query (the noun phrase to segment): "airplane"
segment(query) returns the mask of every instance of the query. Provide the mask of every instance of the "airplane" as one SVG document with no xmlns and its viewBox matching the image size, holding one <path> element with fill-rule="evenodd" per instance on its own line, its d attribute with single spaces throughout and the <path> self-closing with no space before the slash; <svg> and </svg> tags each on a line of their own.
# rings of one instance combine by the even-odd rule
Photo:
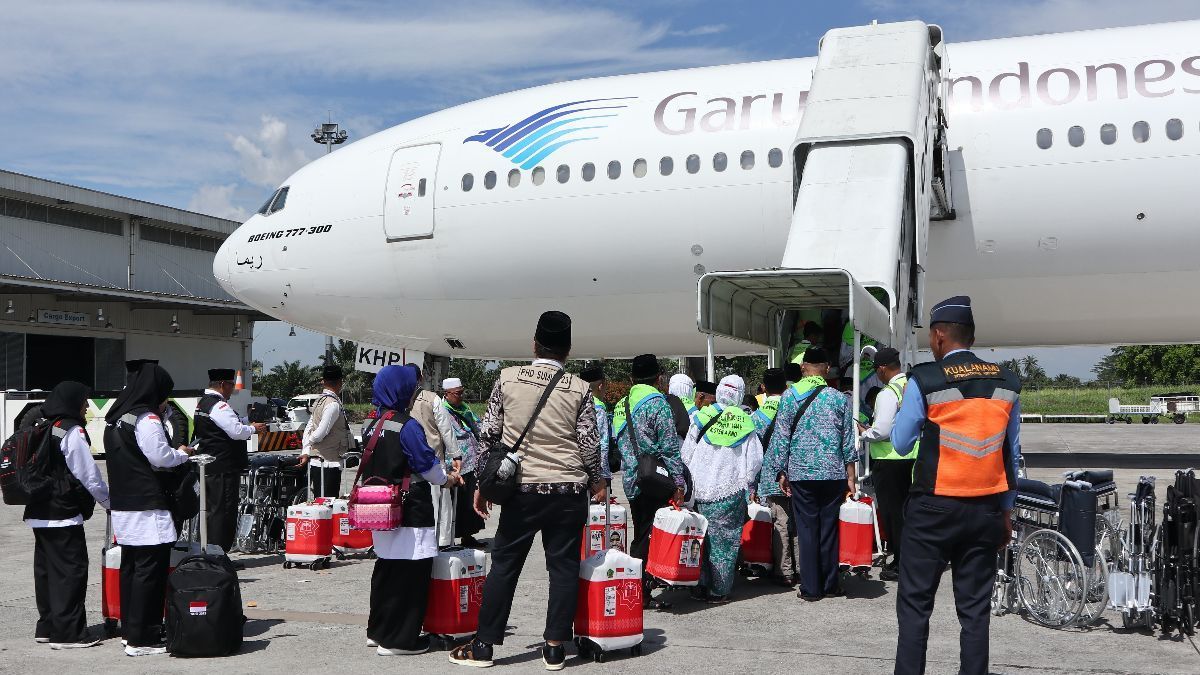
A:
<svg viewBox="0 0 1200 675">
<path fill-rule="evenodd" d="M 795 162 L 790 153 L 808 94 L 815 58 L 801 58 L 559 82 L 495 96 L 424 116 L 356 141 L 299 169 L 219 248 L 213 274 L 231 295 L 277 319 L 345 339 L 451 356 L 493 358 L 528 356 L 536 317 L 547 308 L 565 311 L 575 319 L 573 357 L 629 357 L 646 351 L 666 355 L 703 355 L 706 340 L 697 330 L 697 278 L 708 271 L 779 267 L 790 229 Z M 1193 182 L 1200 171 L 1200 20 L 947 44 L 948 139 L 954 218 L 930 223 L 924 295 L 928 303 L 959 294 L 972 296 L 981 342 L 992 347 L 1189 342 L 1200 337 L 1200 313 L 1186 309 L 1187 290 L 1200 287 L 1200 219 Z M 715 345 L 720 354 L 762 353 L 763 348 L 722 338 Z"/>
</svg>

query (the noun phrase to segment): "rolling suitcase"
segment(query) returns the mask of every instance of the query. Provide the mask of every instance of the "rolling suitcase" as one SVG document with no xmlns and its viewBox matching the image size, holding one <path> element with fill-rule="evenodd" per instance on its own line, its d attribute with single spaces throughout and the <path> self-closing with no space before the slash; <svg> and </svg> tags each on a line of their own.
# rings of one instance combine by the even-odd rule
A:
<svg viewBox="0 0 1200 675">
<path fill-rule="evenodd" d="M 242 645 L 244 618 L 238 577 L 228 557 L 222 552 L 215 554 L 208 553 L 206 511 L 206 491 L 204 487 L 204 466 L 214 458 L 209 455 L 197 455 L 191 459 L 200 466 L 200 485 L 201 514 L 199 526 L 201 542 L 198 549 L 205 552 L 185 556 L 170 574 L 167 583 L 166 632 L 168 653 L 178 657 L 204 657 L 223 656 L 236 653 Z"/>
<path fill-rule="evenodd" d="M 655 514 L 646 565 L 646 572 L 672 586 L 696 586 L 700 579 L 703 540 L 707 531 L 708 521 L 704 516 L 673 504 L 660 509 Z"/>
<path fill-rule="evenodd" d="M 340 560 L 349 555 L 362 554 L 369 554 L 373 546 L 373 540 L 372 531 L 358 528 L 351 528 L 348 517 L 348 500 L 339 498 L 332 501 L 332 546 L 334 555 Z"/>
<path fill-rule="evenodd" d="M 621 551 L 627 551 L 628 534 L 626 509 L 613 498 L 607 504 L 591 504 L 589 508 L 588 521 L 585 526 L 583 539 L 581 543 L 581 560 L 585 560 L 596 552 L 611 548 Z"/>
<path fill-rule="evenodd" d="M 643 632 L 642 562 L 617 548 L 606 548 L 596 552 L 581 562 L 576 614 L 574 621 L 575 642 L 581 656 L 591 655 L 596 662 L 604 662 L 607 653 L 629 647 L 631 655 L 640 655 Z M 616 519 L 605 513 L 604 541 L 610 541 L 611 527 L 606 524 Z M 611 510 L 611 501 L 602 505 L 606 512 Z"/>
<path fill-rule="evenodd" d="M 307 503 L 289 506 L 286 511 L 284 569 L 290 569 L 295 566 L 307 566 L 312 570 L 330 567 L 333 554 L 333 499 L 321 497 L 313 499 Z M 323 493 L 326 472 L 322 469 L 321 476 Z M 310 471 L 308 495 L 312 496 Z"/>
<path fill-rule="evenodd" d="M 773 522 L 769 508 L 755 502 L 748 505 L 749 520 L 744 525 L 741 538 L 741 550 L 743 564 L 748 572 L 757 576 L 763 576 L 770 572 L 773 568 L 772 538 L 773 532 Z"/>
<path fill-rule="evenodd" d="M 488 572 L 488 557 L 485 551 L 452 545 L 440 548 L 434 559 L 426 612 L 423 628 L 439 646 L 449 649 L 477 631 L 484 583 Z M 453 533 L 454 520 L 453 515 L 439 522 L 439 530 L 445 523 L 447 529 Z M 445 499 L 448 490 L 442 490 L 443 501 L 451 501 L 450 515 L 455 513 L 453 497 Z"/>
</svg>

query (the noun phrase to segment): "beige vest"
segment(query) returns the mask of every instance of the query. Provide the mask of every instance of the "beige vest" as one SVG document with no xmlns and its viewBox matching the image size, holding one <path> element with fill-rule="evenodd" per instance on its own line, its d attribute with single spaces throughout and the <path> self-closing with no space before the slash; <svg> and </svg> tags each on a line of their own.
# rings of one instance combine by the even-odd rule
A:
<svg viewBox="0 0 1200 675">
<path fill-rule="evenodd" d="M 350 450 L 350 435 L 343 405 L 340 410 L 338 419 L 334 423 L 329 432 L 321 441 L 312 443 L 312 449 L 319 453 L 323 460 L 332 461 L 339 461 L 344 453 Z M 311 423 L 317 428 L 328 411 L 329 403 L 334 400 L 328 396 L 322 396 L 313 406 Z"/>
<path fill-rule="evenodd" d="M 427 443 L 434 451 L 439 460 L 445 460 L 445 449 L 435 415 L 434 406 L 438 404 L 435 395 L 430 391 L 422 389 L 417 396 L 410 411 L 411 417 L 419 422 L 425 433 Z"/>
<path fill-rule="evenodd" d="M 567 372 L 560 380 L 519 449 L 522 460 L 520 474 L 521 483 L 588 483 L 584 460 L 578 444 L 577 421 L 581 407 L 592 405 L 588 383 Z M 548 365 L 527 365 L 505 368 L 499 378 L 502 399 L 503 443 L 511 448 L 528 422 L 547 384 L 558 369 Z"/>
</svg>

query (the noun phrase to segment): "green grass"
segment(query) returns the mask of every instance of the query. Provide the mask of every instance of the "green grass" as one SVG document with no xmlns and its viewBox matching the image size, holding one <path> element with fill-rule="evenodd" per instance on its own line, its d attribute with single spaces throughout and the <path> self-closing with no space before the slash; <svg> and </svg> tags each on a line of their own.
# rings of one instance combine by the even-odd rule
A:
<svg viewBox="0 0 1200 675">
<path fill-rule="evenodd" d="M 1063 389 L 1049 388 L 1037 390 L 1027 389 L 1021 393 L 1021 411 L 1026 414 L 1108 414 L 1108 398 L 1117 397 L 1123 405 L 1147 405 L 1151 396 L 1170 392 L 1187 391 L 1200 391 L 1200 386 L 1191 385 L 1118 388 L 1069 388 Z"/>
</svg>

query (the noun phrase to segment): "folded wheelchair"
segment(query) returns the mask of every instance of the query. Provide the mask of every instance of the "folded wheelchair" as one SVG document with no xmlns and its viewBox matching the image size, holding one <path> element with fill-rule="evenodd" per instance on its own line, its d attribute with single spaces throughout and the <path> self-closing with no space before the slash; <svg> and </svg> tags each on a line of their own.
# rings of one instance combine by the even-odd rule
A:
<svg viewBox="0 0 1200 675">
<path fill-rule="evenodd" d="M 1036 623 L 1055 628 L 1090 625 L 1097 620 L 1108 604 L 1108 563 L 1119 555 L 1122 543 L 1113 521 L 1119 519 L 1116 487 L 1111 469 L 1070 472 L 1062 485 L 1053 485 L 1022 478 L 1018 478 L 1018 492 L 1013 513 L 1013 538 L 998 555 L 997 571 L 992 600 L 992 613 L 997 616 L 1018 611 Z"/>
</svg>

